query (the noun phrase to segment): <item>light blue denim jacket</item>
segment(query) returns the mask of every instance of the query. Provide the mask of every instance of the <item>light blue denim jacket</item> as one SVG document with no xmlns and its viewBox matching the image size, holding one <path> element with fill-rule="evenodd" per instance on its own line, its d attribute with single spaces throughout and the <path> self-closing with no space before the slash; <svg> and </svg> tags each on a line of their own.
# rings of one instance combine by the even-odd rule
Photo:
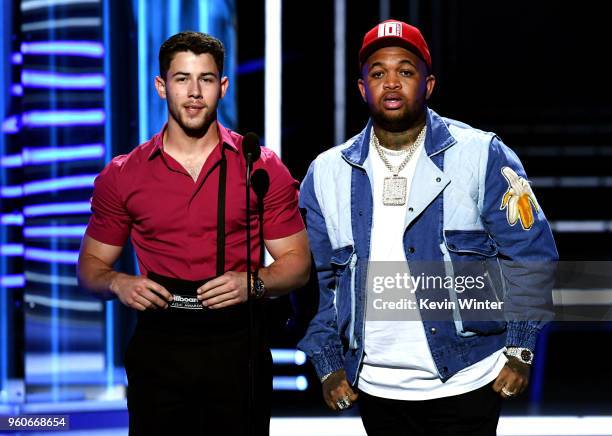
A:
<svg viewBox="0 0 612 436">
<path fill-rule="evenodd" d="M 533 224 L 526 229 L 523 215 L 518 220 L 508 212 L 511 194 L 516 194 L 501 170 L 506 168 L 525 181 L 527 177 L 517 156 L 495 135 L 440 116 L 428 108 L 426 120 L 428 130 L 423 150 L 419 157 L 409 196 L 404 235 L 404 251 L 413 275 L 418 274 L 420 261 L 434 261 L 444 265 L 466 260 L 483 262 L 492 267 L 492 292 L 504 299 L 506 321 L 475 322 L 463 320 L 457 311 L 448 311 L 448 319 L 428 321 L 424 315 L 423 323 L 429 347 L 441 380 L 446 381 L 454 374 L 508 345 L 534 349 L 537 333 L 553 314 L 549 311 L 554 273 L 553 265 L 558 256 L 550 228 L 535 198 L 529 204 L 533 214 Z M 351 383 L 355 385 L 363 355 L 365 320 L 366 286 L 373 214 L 371 179 L 372 170 L 368 157 L 371 120 L 362 132 L 348 141 L 321 154 L 311 165 L 301 187 L 300 199 L 318 275 L 320 295 L 319 309 L 298 346 L 307 354 L 319 376 L 344 368 Z"/>
</svg>

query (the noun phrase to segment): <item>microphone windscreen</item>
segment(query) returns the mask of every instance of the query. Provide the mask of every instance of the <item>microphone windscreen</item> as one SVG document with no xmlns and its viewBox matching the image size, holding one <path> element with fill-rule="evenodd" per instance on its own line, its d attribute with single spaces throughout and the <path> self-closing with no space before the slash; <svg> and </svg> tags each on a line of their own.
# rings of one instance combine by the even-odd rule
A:
<svg viewBox="0 0 612 436">
<path fill-rule="evenodd" d="M 259 137 L 255 133 L 249 132 L 244 135 L 242 145 L 243 154 L 246 159 L 254 162 L 259 159 L 261 153 L 261 149 L 259 143 Z"/>
<path fill-rule="evenodd" d="M 258 198 L 263 198 L 267 192 L 269 188 L 270 183 L 270 179 L 267 171 L 263 169 L 259 168 L 252 173 L 251 179 L 251 183 L 252 187 Z"/>
</svg>

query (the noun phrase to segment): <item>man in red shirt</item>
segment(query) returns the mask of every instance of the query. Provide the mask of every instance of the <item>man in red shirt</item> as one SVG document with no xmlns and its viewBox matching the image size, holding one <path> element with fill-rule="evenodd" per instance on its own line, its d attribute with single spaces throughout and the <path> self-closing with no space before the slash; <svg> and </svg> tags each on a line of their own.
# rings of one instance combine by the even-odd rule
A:
<svg viewBox="0 0 612 436">
<path fill-rule="evenodd" d="M 245 188 L 246 163 L 242 150 L 242 137 L 222 126 L 217 120 L 216 110 L 228 87 L 228 78 L 223 75 L 224 46 L 216 38 L 197 32 L 183 32 L 169 38 L 159 50 L 160 75 L 154 79 L 159 97 L 167 100 L 169 118 L 162 131 L 127 154 L 114 158 L 96 179 L 92 201 L 92 214 L 82 243 L 78 266 L 79 279 L 82 286 L 104 298 L 116 297 L 125 305 L 139 311 L 137 327 L 126 352 L 125 365 L 128 378 L 128 407 L 130 414 L 130 435 L 185 434 L 245 434 L 248 430 L 249 387 L 252 380 L 255 393 L 253 434 L 268 434 L 271 387 L 271 359 L 262 324 L 262 297 L 281 295 L 307 282 L 310 266 L 310 253 L 304 226 L 297 207 L 297 183 L 277 156 L 265 147 L 253 168 L 265 170 L 269 176 L 269 187 L 263 199 L 263 212 L 258 215 L 256 195 L 251 195 L 251 221 L 246 223 Z M 246 225 L 251 227 L 252 265 L 259 266 L 259 228 L 261 224 L 265 246 L 275 260 L 270 266 L 257 268 L 255 274 L 246 273 Z M 137 254 L 141 276 L 128 275 L 112 268 L 129 236 Z M 246 301 L 248 279 L 254 286 L 256 328 L 251 343 Z M 249 377 L 249 349 L 254 349 L 254 378 Z"/>
</svg>

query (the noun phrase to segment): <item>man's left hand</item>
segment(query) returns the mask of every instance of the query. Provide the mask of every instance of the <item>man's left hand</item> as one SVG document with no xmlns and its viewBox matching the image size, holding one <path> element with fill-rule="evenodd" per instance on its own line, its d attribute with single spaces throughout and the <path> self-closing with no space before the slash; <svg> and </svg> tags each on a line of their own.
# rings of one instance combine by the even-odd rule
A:
<svg viewBox="0 0 612 436">
<path fill-rule="evenodd" d="M 197 290 L 198 298 L 204 306 L 210 309 L 217 309 L 241 303 L 247 301 L 247 272 L 238 272 L 230 271 L 209 281 L 202 286 Z"/>
<path fill-rule="evenodd" d="M 515 357 L 509 356 L 507 362 L 493 384 L 493 390 L 497 392 L 505 399 L 516 397 L 524 391 L 528 386 L 530 373 L 530 365 L 522 362 Z"/>
</svg>

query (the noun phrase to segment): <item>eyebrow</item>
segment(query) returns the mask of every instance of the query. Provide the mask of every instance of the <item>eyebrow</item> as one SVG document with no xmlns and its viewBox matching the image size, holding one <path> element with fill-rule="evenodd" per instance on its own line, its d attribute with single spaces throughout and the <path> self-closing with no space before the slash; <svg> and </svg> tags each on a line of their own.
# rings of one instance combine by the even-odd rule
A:
<svg viewBox="0 0 612 436">
<path fill-rule="evenodd" d="M 399 62 L 400 65 L 403 64 L 407 63 L 415 68 L 417 68 L 417 66 L 414 62 L 409 59 L 404 59 L 400 61 Z M 371 65 L 370 64 L 370 69 L 371 69 L 378 66 L 383 67 L 384 67 L 383 63 L 381 62 L 376 62 Z"/>
<path fill-rule="evenodd" d="M 189 76 L 191 74 L 188 72 L 178 71 L 171 76 L 174 77 L 175 77 L 179 75 L 185 76 Z M 215 73 L 211 72 L 200 73 L 199 77 L 206 76 L 212 76 L 217 77 Z"/>
</svg>

